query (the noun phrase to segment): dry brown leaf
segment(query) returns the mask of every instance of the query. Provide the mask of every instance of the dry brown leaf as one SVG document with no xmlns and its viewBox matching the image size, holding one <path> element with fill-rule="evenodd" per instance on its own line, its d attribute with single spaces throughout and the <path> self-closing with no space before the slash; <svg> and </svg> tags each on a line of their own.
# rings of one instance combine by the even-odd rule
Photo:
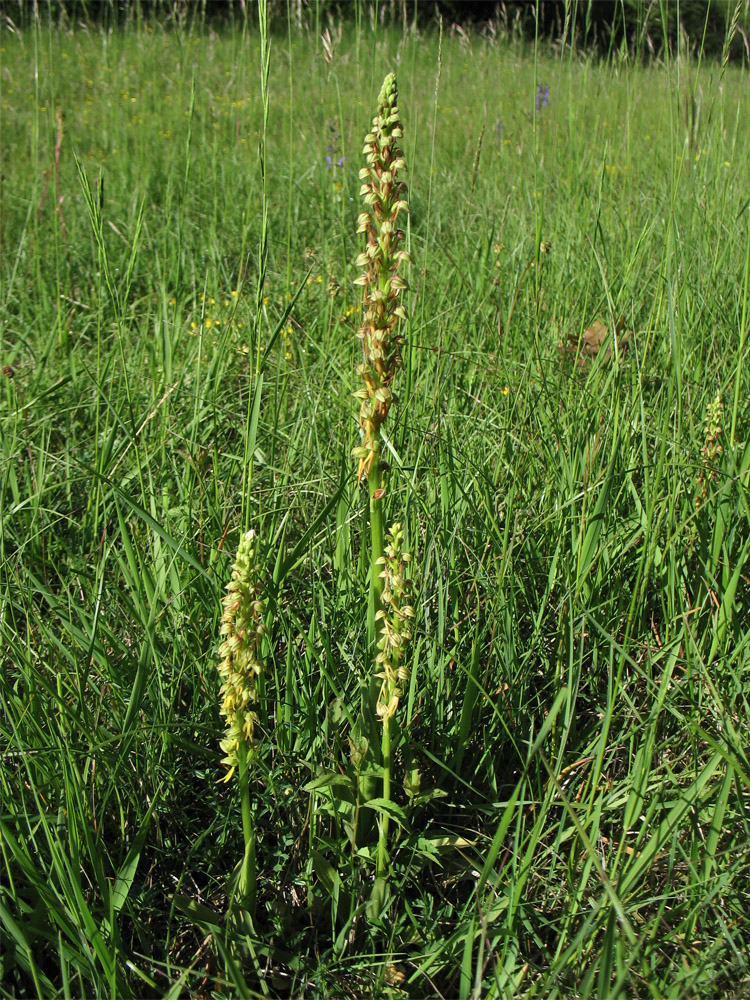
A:
<svg viewBox="0 0 750 1000">
<path fill-rule="evenodd" d="M 579 366 L 583 366 L 595 358 L 604 346 L 604 359 L 608 361 L 612 353 L 612 348 L 610 332 L 606 324 L 597 318 L 584 332 L 579 350 L 578 336 L 569 333 L 566 340 L 557 347 L 564 354 L 572 354 L 576 356 L 576 361 Z M 618 353 L 624 353 L 633 334 L 632 330 L 625 330 L 625 318 L 623 314 L 616 324 L 614 333 L 617 338 Z"/>
</svg>

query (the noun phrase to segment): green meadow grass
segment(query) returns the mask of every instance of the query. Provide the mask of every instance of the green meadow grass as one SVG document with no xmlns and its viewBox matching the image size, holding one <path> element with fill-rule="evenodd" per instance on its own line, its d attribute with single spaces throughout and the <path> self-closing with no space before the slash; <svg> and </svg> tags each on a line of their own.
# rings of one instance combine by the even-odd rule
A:
<svg viewBox="0 0 750 1000">
<path fill-rule="evenodd" d="M 144 20 L 110 31 L 80 24 L 7 26 L 0 35 L 2 146 L 0 285 L 0 824 L 0 996 L 161 996 L 742 997 L 750 991 L 748 902 L 750 462 L 747 354 L 750 160 L 747 70 L 687 55 L 645 64 L 593 59 L 564 47 L 535 52 L 513 37 L 420 33 L 362 22 L 330 30 L 331 62 L 312 24 L 273 26 L 262 173 L 261 43 L 255 21 L 218 30 Z M 375 860 L 351 847 L 346 825 L 353 784 L 348 741 L 368 675 L 366 487 L 356 485 L 359 289 L 355 288 L 360 154 L 384 75 L 397 72 L 411 202 L 408 347 L 388 425 L 388 519 L 405 522 L 417 611 L 409 687 L 398 712 L 404 736 L 394 767 L 390 894 L 375 923 L 366 914 Z M 228 881 L 243 852 L 237 786 L 221 783 L 218 653 L 221 598 L 241 530 L 256 529 L 268 564 L 267 715 L 252 787 L 258 870 L 257 914 L 241 928 L 226 920 Z M 598 318 L 612 326 L 623 315 L 629 349 L 576 364 L 583 333 Z M 536 114 L 537 87 L 550 91 Z"/>
</svg>

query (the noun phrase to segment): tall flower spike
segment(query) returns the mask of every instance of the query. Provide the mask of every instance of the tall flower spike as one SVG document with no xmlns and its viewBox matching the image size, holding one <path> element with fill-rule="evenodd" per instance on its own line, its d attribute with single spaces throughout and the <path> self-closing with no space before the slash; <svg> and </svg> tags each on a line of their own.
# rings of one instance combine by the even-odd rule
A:
<svg viewBox="0 0 750 1000">
<path fill-rule="evenodd" d="M 220 633 L 223 640 L 219 649 L 220 661 L 218 668 L 223 684 L 220 691 L 222 702 L 220 712 L 226 719 L 226 734 L 220 745 L 226 756 L 221 762 L 231 767 L 223 781 L 230 781 L 239 762 L 238 753 L 241 741 L 250 752 L 257 715 L 258 692 L 257 682 L 263 668 L 259 655 L 260 642 L 265 632 L 263 622 L 265 607 L 262 597 L 262 582 L 257 557 L 257 534 L 251 530 L 242 536 L 224 599 Z"/>
<path fill-rule="evenodd" d="M 408 251 L 400 248 L 405 235 L 397 224 L 401 213 L 408 212 L 407 187 L 400 177 L 407 170 L 403 153 L 397 142 L 403 135 L 397 103 L 398 94 L 395 76 L 389 73 L 384 82 L 378 100 L 378 112 L 373 120 L 372 131 L 367 134 L 363 151 L 367 165 L 360 170 L 361 190 L 365 210 L 358 216 L 358 232 L 365 234 L 366 246 L 355 262 L 363 270 L 354 283 L 363 287 L 363 321 L 358 336 L 363 342 L 364 359 L 358 370 L 365 386 L 354 395 L 361 399 L 360 424 L 363 434 L 363 444 L 352 452 L 359 462 L 358 479 L 369 472 L 374 459 L 380 426 L 386 418 L 394 399 L 391 387 L 396 370 L 402 362 L 401 349 L 404 341 L 397 331 L 399 320 L 407 318 L 400 296 L 409 287 L 399 271 L 401 264 L 409 261 Z"/>
</svg>

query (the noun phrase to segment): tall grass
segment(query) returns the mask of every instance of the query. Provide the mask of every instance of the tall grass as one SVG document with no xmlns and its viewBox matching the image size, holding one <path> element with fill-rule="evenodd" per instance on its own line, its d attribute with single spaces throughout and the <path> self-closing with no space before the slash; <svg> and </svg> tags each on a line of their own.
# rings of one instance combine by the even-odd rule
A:
<svg viewBox="0 0 750 1000">
<path fill-rule="evenodd" d="M 742 996 L 747 989 L 748 597 L 748 187 L 746 69 L 696 60 L 689 45 L 667 59 L 597 61 L 568 47 L 533 53 L 512 35 L 436 35 L 370 21 L 362 8 L 353 24 L 271 25 L 266 104 L 260 86 L 261 38 L 251 18 L 224 28 L 137 18 L 118 29 L 30 21 L 0 34 L 3 159 L 0 211 L 0 591 L 1 787 L 0 976 L 2 996 L 197 996 L 220 990 L 246 996 Z M 352 744 L 361 690 L 372 670 L 366 623 L 366 496 L 349 458 L 357 430 L 359 154 L 384 75 L 397 71 L 410 185 L 412 278 L 404 395 L 383 432 L 392 513 L 405 523 L 420 598 L 390 786 L 390 891 L 384 912 L 365 920 L 376 858 L 355 834 L 365 820 Z M 254 764 L 251 800 L 257 864 L 256 918 L 247 926 L 224 920 L 243 822 L 238 799 L 221 778 L 218 654 L 221 597 L 241 531 L 254 527 L 267 563 L 266 720 Z M 629 348 L 587 356 L 582 335 L 597 318 L 611 329 L 624 316 Z"/>
</svg>

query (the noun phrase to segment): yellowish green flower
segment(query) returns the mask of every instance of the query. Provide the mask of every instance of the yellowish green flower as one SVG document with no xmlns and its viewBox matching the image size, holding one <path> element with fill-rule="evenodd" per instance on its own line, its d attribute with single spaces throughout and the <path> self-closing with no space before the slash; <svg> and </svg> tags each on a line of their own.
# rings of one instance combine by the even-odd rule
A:
<svg viewBox="0 0 750 1000">
<path fill-rule="evenodd" d="M 223 780 L 229 781 L 238 765 L 240 743 L 244 743 L 249 755 L 252 748 L 258 705 L 258 679 L 263 669 L 259 654 L 260 643 L 265 633 L 264 624 L 265 607 L 262 597 L 262 580 L 258 562 L 257 535 L 251 530 L 242 536 L 224 598 L 220 632 L 222 639 L 219 651 L 220 659 L 218 669 L 223 683 L 220 692 L 222 702 L 220 712 L 226 719 L 226 734 L 220 745 L 225 756 L 222 762 L 231 768 Z"/>
<path fill-rule="evenodd" d="M 360 170 L 361 188 L 365 209 L 358 217 L 358 232 L 366 235 L 366 245 L 356 262 L 363 272 L 354 282 L 363 287 L 363 321 L 358 336 L 363 342 L 364 360 L 358 369 L 365 387 L 354 394 L 361 399 L 360 424 L 363 432 L 364 444 L 353 451 L 359 461 L 358 478 L 369 472 L 374 460 L 381 425 L 386 418 L 394 399 L 391 387 L 396 370 L 402 362 L 401 351 L 404 339 L 398 332 L 398 322 L 407 318 L 400 295 L 409 287 L 398 269 L 410 259 L 407 251 L 400 248 L 405 235 L 398 225 L 399 216 L 408 210 L 406 184 L 399 178 L 407 170 L 403 154 L 398 142 L 403 133 L 397 102 L 398 94 L 395 76 L 389 73 L 383 84 L 371 133 L 366 134 L 363 152 L 368 164 Z"/>
<path fill-rule="evenodd" d="M 402 550 L 404 530 L 400 522 L 394 522 L 386 536 L 385 554 L 378 559 L 378 564 L 383 567 L 380 576 L 385 581 L 381 599 L 383 607 L 376 613 L 376 620 L 382 624 L 375 663 L 379 670 L 377 677 L 383 681 L 377 707 L 378 716 L 386 723 L 395 714 L 410 672 L 403 662 L 405 648 L 411 639 L 411 623 L 415 613 L 411 604 L 411 581 L 406 578 L 406 568 L 411 559 L 411 554 Z"/>
</svg>

